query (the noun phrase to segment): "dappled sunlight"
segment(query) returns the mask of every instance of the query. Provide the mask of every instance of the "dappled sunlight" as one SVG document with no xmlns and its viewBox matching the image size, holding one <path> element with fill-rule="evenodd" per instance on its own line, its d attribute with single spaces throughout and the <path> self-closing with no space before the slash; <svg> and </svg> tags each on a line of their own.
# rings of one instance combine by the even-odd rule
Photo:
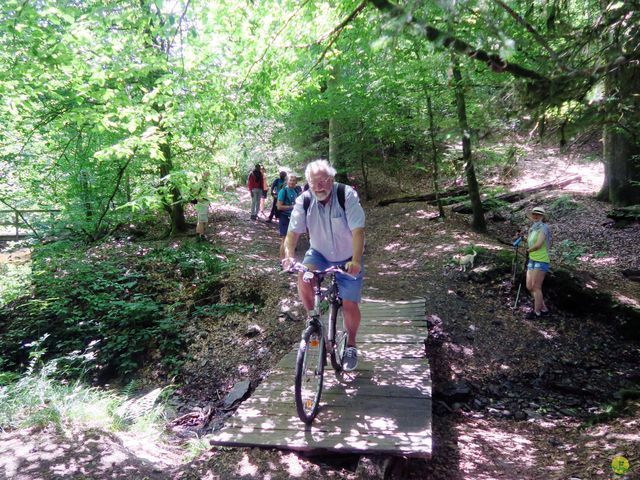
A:
<svg viewBox="0 0 640 480">
<path fill-rule="evenodd" d="M 290 476 L 295 478 L 300 477 L 305 473 L 305 466 L 297 455 L 292 453 L 285 455 L 281 458 L 281 462 L 285 467 L 287 471 Z"/>
<path fill-rule="evenodd" d="M 113 478 L 120 478 L 121 473 L 128 470 L 140 473 L 140 478 L 146 476 L 140 469 L 140 460 L 147 460 L 156 472 L 179 465 L 182 460 L 180 452 L 169 449 L 153 439 L 125 432 L 112 433 L 96 430 L 71 430 L 65 436 L 46 429 L 41 431 L 20 430 L 0 435 L 0 451 L 4 452 L 0 459 L 0 470 L 8 478 L 41 478 L 38 473 L 49 470 L 53 475 L 62 477 Z"/>
<path fill-rule="evenodd" d="M 605 267 L 615 266 L 618 260 L 614 257 L 606 257 L 596 258 L 592 256 L 587 259 L 583 259 L 581 258 L 577 260 L 594 266 Z"/>
<path fill-rule="evenodd" d="M 429 212 L 422 210 L 418 210 L 412 214 L 410 215 L 412 216 L 419 219 L 425 220 L 429 220 L 434 219 L 439 217 L 439 213 L 437 211 L 433 212 Z M 407 217 L 410 214 L 406 214 Z"/>
<path fill-rule="evenodd" d="M 541 336 L 547 340 L 551 340 L 559 337 L 559 333 L 557 331 L 553 330 L 549 330 L 541 328 L 539 328 L 539 326 L 536 322 L 532 322 L 533 327 L 538 327 L 536 330 Z"/>
<path fill-rule="evenodd" d="M 614 296 L 619 302 L 623 304 L 632 306 L 636 308 L 640 308 L 640 302 L 636 299 L 631 298 L 618 292 L 614 292 Z"/>
<path fill-rule="evenodd" d="M 457 427 L 458 435 L 458 445 L 461 459 L 460 470 L 474 479 L 493 478 L 482 474 L 485 465 L 492 464 L 498 461 L 502 464 L 510 464 L 511 468 L 522 473 L 529 471 L 535 464 L 538 453 L 532 441 L 524 435 L 500 429 L 484 421 L 479 421 L 474 425 L 461 425 Z"/>
<path fill-rule="evenodd" d="M 207 437 L 215 445 L 250 445 L 304 450 L 317 449 L 345 452 L 381 452 L 406 455 L 427 456 L 431 453 L 431 388 L 429 364 L 424 355 L 424 340 L 427 328 L 424 319 L 424 298 L 418 300 L 393 303 L 372 302 L 362 304 L 363 317 L 367 320 L 359 339 L 361 357 L 356 371 L 336 375 L 329 365 L 325 371 L 324 384 L 318 414 L 310 426 L 305 426 L 296 413 L 294 394 L 295 351 L 288 353 L 248 399 L 242 403 L 235 415 L 226 421 L 224 429 Z"/>
<path fill-rule="evenodd" d="M 252 464 L 249 459 L 247 454 L 245 453 L 242 458 L 238 466 L 237 473 L 240 476 L 248 476 L 253 477 L 257 474 L 258 470 L 257 466 Z"/>
</svg>

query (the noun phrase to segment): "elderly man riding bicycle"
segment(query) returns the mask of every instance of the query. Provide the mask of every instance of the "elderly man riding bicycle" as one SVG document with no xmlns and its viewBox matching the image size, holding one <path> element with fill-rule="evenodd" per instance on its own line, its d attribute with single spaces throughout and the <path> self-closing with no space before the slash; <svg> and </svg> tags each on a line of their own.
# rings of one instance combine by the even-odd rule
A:
<svg viewBox="0 0 640 480">
<path fill-rule="evenodd" d="M 356 337 L 361 318 L 359 306 L 363 281 L 363 254 L 365 239 L 365 214 L 355 190 L 349 186 L 344 186 L 344 201 L 339 196 L 339 185 L 334 182 L 336 171 L 326 160 L 316 160 L 307 166 L 305 176 L 311 190 L 298 197 L 293 210 L 285 242 L 283 267 L 288 270 L 295 262 L 294 254 L 300 235 L 308 231 L 310 240 L 310 248 L 306 253 L 302 263 L 310 269 L 325 269 L 332 265 L 346 265 L 346 270 L 350 275 L 337 274 L 338 287 L 343 303 L 345 329 L 348 333 L 347 347 L 344 352 L 343 367 L 345 371 L 355 370 L 357 363 Z M 298 275 L 298 291 L 305 308 L 309 311 L 314 307 L 313 286 L 303 280 L 303 274 Z"/>
</svg>

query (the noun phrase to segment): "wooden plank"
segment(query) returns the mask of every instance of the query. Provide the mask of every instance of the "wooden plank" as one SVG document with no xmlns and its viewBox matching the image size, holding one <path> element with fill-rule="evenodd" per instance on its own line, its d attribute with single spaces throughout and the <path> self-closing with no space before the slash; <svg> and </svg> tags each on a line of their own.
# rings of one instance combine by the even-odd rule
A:
<svg viewBox="0 0 640 480">
<path fill-rule="evenodd" d="M 363 358 L 358 362 L 358 366 L 356 370 L 352 372 L 345 372 L 344 375 L 355 378 L 363 376 L 370 376 L 372 371 L 378 374 L 386 372 L 391 375 L 404 374 L 412 374 L 416 372 L 426 372 L 428 369 L 428 363 L 425 359 L 421 358 L 391 359 L 385 359 L 384 365 L 375 358 Z M 296 352 L 289 352 L 283 359 L 271 372 L 270 377 L 279 372 L 292 370 L 295 366 Z M 327 365 L 325 372 L 333 372 L 331 366 Z"/>
<path fill-rule="evenodd" d="M 322 407 L 312 426 L 312 430 L 330 433 L 340 430 L 349 432 L 356 431 L 394 436 L 400 431 L 405 435 L 424 435 L 425 429 L 429 427 L 427 422 L 429 410 L 431 406 L 429 402 L 416 403 L 410 406 L 411 410 L 400 411 L 396 410 L 379 411 L 375 413 L 362 413 L 346 412 L 343 407 Z M 278 435 L 281 430 L 290 430 L 294 432 L 305 428 L 305 424 L 299 419 L 294 407 L 287 412 L 277 412 L 265 417 L 263 411 L 259 409 L 246 409 L 234 416 L 228 424 L 229 428 L 234 428 L 242 432 L 273 432 Z"/>
<path fill-rule="evenodd" d="M 349 384 L 338 382 L 335 378 L 325 377 L 322 397 L 340 396 L 345 397 L 368 396 L 398 398 L 424 398 L 431 394 L 431 387 L 425 374 L 401 379 L 393 384 L 389 378 L 374 376 L 370 379 L 363 379 L 363 383 L 355 384 Z M 254 399 L 276 398 L 283 401 L 288 401 L 293 398 L 293 376 L 278 377 L 261 385 L 261 389 L 255 391 L 251 397 L 242 404 L 249 403 Z"/>
<path fill-rule="evenodd" d="M 274 435 L 272 431 L 265 435 L 263 431 L 251 432 L 243 432 L 238 429 L 230 429 L 204 437 L 213 445 L 230 446 L 251 446 L 283 448 L 290 450 L 305 451 L 326 450 L 344 453 L 369 453 L 395 455 L 401 455 L 409 457 L 430 457 L 432 448 L 430 424 L 421 432 L 410 435 L 401 433 L 391 436 L 387 434 L 373 433 L 362 433 L 358 431 L 348 432 L 341 430 L 338 426 L 334 432 L 325 432 L 312 429 L 300 429 L 296 431 L 287 430 L 281 435 Z"/>
<path fill-rule="evenodd" d="M 377 317 L 367 316 L 363 316 L 361 322 L 361 327 L 367 324 L 386 325 L 392 326 L 397 325 L 404 325 L 427 328 L 428 326 L 427 322 L 424 317 L 417 317 L 413 318 L 408 316 L 399 317 L 381 316 Z"/>
<path fill-rule="evenodd" d="M 296 415 L 293 389 L 296 348 L 285 356 L 256 390 L 239 408 L 223 430 L 207 437 L 212 444 L 221 445 L 273 447 L 304 451 L 317 450 L 351 453 L 386 454 L 427 457 L 431 455 L 431 385 L 429 364 L 425 357 L 424 341 L 427 336 L 424 301 L 384 304 L 365 303 L 362 307 L 363 319 L 358 336 L 360 359 L 357 371 L 336 375 L 329 364 L 326 369 L 319 413 L 311 427 L 305 426 Z"/>
<path fill-rule="evenodd" d="M 424 342 L 409 344 L 368 343 L 359 349 L 359 357 L 368 360 L 391 360 L 405 358 L 425 358 L 425 349 Z M 297 354 L 297 350 L 293 350 L 285 355 L 280 362 L 284 365 L 293 365 Z M 274 370 L 280 367 L 279 363 Z"/>
<path fill-rule="evenodd" d="M 430 402 L 431 398 L 426 396 L 416 397 L 399 397 L 394 399 L 393 403 L 380 402 L 380 397 L 373 395 L 365 395 L 358 397 L 341 396 L 337 391 L 332 392 L 322 392 L 320 403 L 322 408 L 329 407 L 353 407 L 354 412 L 359 413 L 365 411 L 360 405 L 360 400 L 369 407 L 375 408 L 379 406 L 393 412 L 395 407 L 411 412 L 410 407 L 416 406 L 416 402 Z M 246 408 L 263 410 L 276 413 L 281 411 L 295 414 L 295 401 L 293 395 L 293 386 L 290 390 L 284 390 L 277 395 L 272 397 L 259 395 L 250 397 L 241 404 L 237 411 L 239 414 Z M 350 415 L 349 411 L 345 410 L 345 415 Z"/>
<path fill-rule="evenodd" d="M 412 333 L 410 334 L 403 334 L 374 333 L 370 334 L 366 333 L 361 335 L 359 334 L 357 340 L 359 344 L 366 343 L 422 343 L 427 337 L 427 331 L 423 334 Z"/>
<path fill-rule="evenodd" d="M 392 326 L 394 325 L 383 325 L 367 324 L 363 322 L 358 330 L 358 339 L 361 335 L 370 334 L 406 335 L 410 335 L 421 334 L 423 339 L 428 337 L 428 330 L 422 327 L 418 328 L 416 327 L 412 328 L 408 326 L 404 325 Z"/>
</svg>

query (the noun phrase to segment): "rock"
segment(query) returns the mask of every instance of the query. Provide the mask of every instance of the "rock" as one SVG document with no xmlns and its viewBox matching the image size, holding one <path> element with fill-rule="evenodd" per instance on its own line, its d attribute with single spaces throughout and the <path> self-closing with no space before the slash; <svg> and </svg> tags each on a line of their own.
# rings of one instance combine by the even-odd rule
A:
<svg viewBox="0 0 640 480">
<path fill-rule="evenodd" d="M 387 456 L 361 456 L 358 463 L 355 474 L 356 478 L 377 479 L 381 480 L 385 478 L 390 465 L 392 458 Z"/>
<path fill-rule="evenodd" d="M 523 412 L 528 418 L 534 419 L 538 419 L 542 418 L 542 415 L 535 410 L 529 409 L 524 409 Z"/>
<path fill-rule="evenodd" d="M 515 413 L 514 418 L 515 420 L 520 421 L 526 420 L 528 417 L 527 413 L 524 411 L 520 410 Z"/>
<path fill-rule="evenodd" d="M 490 282 L 495 280 L 499 277 L 504 274 L 504 268 L 499 266 L 493 265 L 483 265 L 473 269 L 468 275 L 469 280 L 473 281 L 475 283 L 485 283 Z"/>
<path fill-rule="evenodd" d="M 250 380 L 246 380 L 235 384 L 231 391 L 227 395 L 224 400 L 223 408 L 228 409 L 232 408 L 235 403 L 243 399 L 248 393 L 251 385 Z"/>
<path fill-rule="evenodd" d="M 459 402 L 468 400 L 472 396 L 471 387 L 465 380 L 461 380 L 455 381 L 448 382 L 436 388 L 436 395 L 443 397 L 446 401 L 453 402 L 457 401 Z"/>
<path fill-rule="evenodd" d="M 557 447 L 562 445 L 562 442 L 556 438 L 554 437 L 552 437 L 552 438 L 548 440 L 549 444 L 554 447 Z"/>
<path fill-rule="evenodd" d="M 251 324 L 247 329 L 246 333 L 244 334 L 246 338 L 251 338 L 255 337 L 259 335 L 263 332 L 262 328 L 256 324 Z"/>
</svg>

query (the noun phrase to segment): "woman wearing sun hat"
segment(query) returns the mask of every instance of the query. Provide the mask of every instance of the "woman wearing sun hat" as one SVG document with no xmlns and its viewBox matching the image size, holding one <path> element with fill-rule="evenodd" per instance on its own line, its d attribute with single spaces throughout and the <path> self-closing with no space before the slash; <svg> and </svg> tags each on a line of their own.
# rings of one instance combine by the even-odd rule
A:
<svg viewBox="0 0 640 480">
<path fill-rule="evenodd" d="M 534 308 L 527 316 L 527 318 L 539 318 L 549 313 L 544 301 L 542 290 L 542 285 L 546 274 L 550 269 L 550 263 L 549 252 L 551 240 L 551 234 L 545 221 L 545 210 L 539 206 L 535 206 L 530 212 L 529 217 L 533 221 L 528 233 L 528 252 L 529 258 L 527 266 L 526 283 L 527 288 L 534 298 Z"/>
</svg>

